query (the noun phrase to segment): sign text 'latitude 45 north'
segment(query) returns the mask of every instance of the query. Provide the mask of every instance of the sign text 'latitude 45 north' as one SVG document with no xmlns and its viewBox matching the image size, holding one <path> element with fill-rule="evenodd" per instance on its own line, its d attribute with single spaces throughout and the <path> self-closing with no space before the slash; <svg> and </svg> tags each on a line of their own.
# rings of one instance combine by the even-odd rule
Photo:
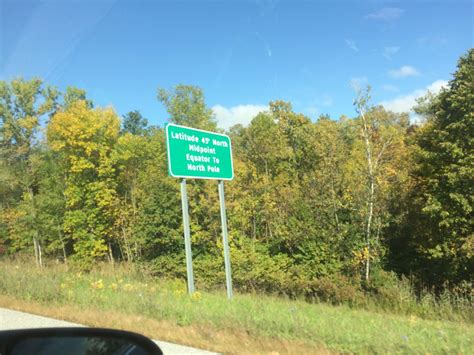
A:
<svg viewBox="0 0 474 355">
<path fill-rule="evenodd" d="M 226 135 L 201 130 L 173 124 L 166 124 L 166 130 L 168 161 L 168 167 L 170 175 L 174 177 L 187 178 L 195 178 L 225 180 L 229 180 L 233 179 L 233 170 L 231 144 L 230 138 Z"/>
</svg>

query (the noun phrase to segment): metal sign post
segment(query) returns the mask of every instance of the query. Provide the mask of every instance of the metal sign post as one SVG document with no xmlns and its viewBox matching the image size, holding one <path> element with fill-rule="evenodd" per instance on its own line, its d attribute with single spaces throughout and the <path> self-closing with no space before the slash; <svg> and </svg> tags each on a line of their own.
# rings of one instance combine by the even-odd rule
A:
<svg viewBox="0 0 474 355">
<path fill-rule="evenodd" d="M 185 248 L 186 259 L 187 275 L 188 293 L 193 295 L 194 291 L 194 284 L 193 271 L 192 258 L 191 243 L 189 222 L 188 203 L 186 187 L 186 179 L 182 179 L 181 184 L 182 207 L 183 221 L 184 230 Z"/>
<path fill-rule="evenodd" d="M 220 205 L 221 220 L 222 230 L 223 244 L 224 256 L 226 279 L 226 283 L 227 293 L 228 299 L 231 299 L 233 295 L 232 286 L 231 270 L 230 255 L 228 239 L 227 222 L 225 204 L 224 187 L 224 183 L 222 180 L 218 180 L 218 185 Z"/>
</svg>

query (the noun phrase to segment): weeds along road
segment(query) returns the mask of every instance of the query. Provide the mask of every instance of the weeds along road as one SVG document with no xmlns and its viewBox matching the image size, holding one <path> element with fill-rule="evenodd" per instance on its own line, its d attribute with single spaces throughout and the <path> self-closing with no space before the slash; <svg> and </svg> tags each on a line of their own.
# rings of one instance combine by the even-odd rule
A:
<svg viewBox="0 0 474 355">
<path fill-rule="evenodd" d="M 0 330 L 24 329 L 29 328 L 63 327 L 85 327 L 82 325 L 68 322 L 36 315 L 3 308 L 0 308 Z M 217 353 L 207 351 L 175 344 L 156 340 L 154 340 L 162 350 L 165 355 L 177 355 L 181 354 L 202 355 L 212 355 Z"/>
</svg>

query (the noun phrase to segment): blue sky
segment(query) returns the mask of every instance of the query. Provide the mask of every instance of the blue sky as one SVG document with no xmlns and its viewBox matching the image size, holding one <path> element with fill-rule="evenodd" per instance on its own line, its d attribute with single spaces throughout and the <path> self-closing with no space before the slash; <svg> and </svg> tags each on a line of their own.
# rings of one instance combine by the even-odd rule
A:
<svg viewBox="0 0 474 355">
<path fill-rule="evenodd" d="M 35 1 L 19 0 L 0 0 L 0 81 L 22 76 L 26 78 L 39 77 L 63 90 L 68 85 L 84 88 L 97 106 L 113 106 L 120 115 L 137 108 L 153 124 L 162 125 L 168 118 L 165 108 L 156 100 L 157 87 L 169 88 L 180 83 L 200 86 L 205 92 L 207 105 L 213 108 L 221 126 L 226 127 L 238 122 L 245 123 L 272 100 L 280 99 L 292 102 L 295 111 L 304 113 L 314 119 L 324 112 L 337 119 L 342 114 L 353 116 L 354 85 L 370 84 L 373 88 L 373 104 L 381 103 L 395 111 L 409 110 L 415 98 L 430 90 L 437 91 L 447 83 L 455 69 L 458 58 L 473 46 L 473 4 L 469 1 L 228 1 L 159 1 L 105 0 L 92 1 L 52 0 Z"/>
</svg>

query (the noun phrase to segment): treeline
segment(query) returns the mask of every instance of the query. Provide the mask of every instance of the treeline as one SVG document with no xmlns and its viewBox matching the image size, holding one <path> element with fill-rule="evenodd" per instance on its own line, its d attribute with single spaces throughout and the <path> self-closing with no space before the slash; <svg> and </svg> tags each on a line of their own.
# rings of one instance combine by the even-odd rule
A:
<svg viewBox="0 0 474 355">
<path fill-rule="evenodd" d="M 424 118 L 423 122 L 411 123 L 407 114 L 398 114 L 370 104 L 369 91 L 359 93 L 355 102 L 356 117 L 335 119 L 322 115 L 316 121 L 293 111 L 290 102 L 271 101 L 268 111 L 258 114 L 247 127 L 237 125 L 228 130 L 233 146 L 235 179 L 225 184 L 234 282 L 239 289 L 311 295 L 319 291 L 323 283 L 340 291 L 348 284 L 374 285 L 394 281 L 394 275 L 404 275 L 424 285 L 472 290 L 474 239 L 473 229 L 474 169 L 474 53 L 472 49 L 461 58 L 449 87 L 436 96 L 430 95 L 419 101 L 416 112 Z M 112 108 L 96 107 L 83 90 L 71 87 L 62 93 L 38 79 L 30 80 L 0 81 L 0 255 L 31 255 L 40 267 L 47 260 L 58 259 L 76 267 L 89 270 L 100 261 L 141 263 L 158 276 L 186 277 L 179 186 L 179 181 L 168 176 L 164 128 L 151 126 L 137 110 L 119 117 Z M 217 184 L 212 181 L 195 180 L 188 182 L 194 267 L 198 284 L 210 286 L 224 285 L 224 275 Z M 165 105 L 173 123 L 220 132 L 210 108 L 206 106 L 202 90 L 194 86 L 179 85 L 170 90 L 159 89 L 157 99 Z"/>
</svg>

